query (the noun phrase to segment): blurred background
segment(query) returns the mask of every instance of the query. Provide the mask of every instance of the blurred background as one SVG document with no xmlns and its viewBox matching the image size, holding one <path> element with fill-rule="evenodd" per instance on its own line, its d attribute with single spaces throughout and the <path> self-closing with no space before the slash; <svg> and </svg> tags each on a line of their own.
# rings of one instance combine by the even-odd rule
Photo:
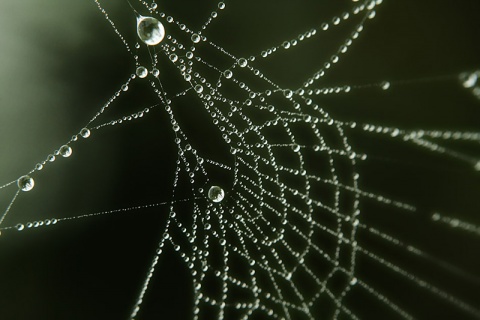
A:
<svg viewBox="0 0 480 320">
<path fill-rule="evenodd" d="M 78 132 L 135 70 L 134 61 L 92 0 L 68 2 L 58 0 L 30 1 L 1 0 L 0 8 L 0 185 L 15 180 L 29 171 Z M 386 80 L 393 82 L 391 89 L 366 88 L 346 95 L 321 96 L 316 100 L 334 119 L 409 129 L 480 131 L 480 101 L 459 83 L 459 73 L 480 69 L 480 2 L 473 0 L 451 1 L 389 1 L 379 7 L 376 18 L 367 22 L 360 38 L 319 83 L 320 87 L 373 84 Z M 0 319 L 124 319 L 128 317 L 150 263 L 168 214 L 168 205 L 151 209 L 64 222 L 57 226 L 24 232 L 4 231 L 0 238 Z M 480 225 L 479 174 L 472 165 L 396 141 L 352 130 L 346 133 L 354 149 L 369 154 L 368 161 L 358 166 L 362 189 L 415 205 L 420 210 L 413 216 L 387 206 L 362 207 L 362 217 L 367 223 L 465 271 L 462 275 L 428 263 L 420 263 L 410 255 L 360 235 L 359 241 L 385 259 L 399 265 L 475 307 L 480 306 L 480 240 L 478 236 L 432 223 L 431 213 L 438 212 Z M 177 152 L 169 122 L 162 107 L 147 117 L 118 126 L 107 127 L 72 145 L 73 153 L 69 159 L 60 158 L 33 175 L 36 187 L 30 192 L 20 194 L 2 226 L 55 217 L 62 218 L 170 200 Z M 350 8 L 352 1 L 314 0 L 290 1 L 285 0 L 231 1 L 205 33 L 208 39 L 236 55 L 246 57 L 293 38 Z M 318 36 L 295 49 L 283 51 L 255 65 L 282 87 L 297 88 L 326 62 L 351 33 L 358 19 Z M 176 255 L 167 251 L 162 257 L 140 319 L 190 319 L 193 295 L 187 269 Z M 358 266 L 359 276 L 418 318 L 466 319 L 470 316 L 406 280 L 360 260 Z M 158 100 L 145 83 L 136 82 L 114 102 L 99 124 L 156 104 Z M 210 1 L 157 1 L 161 9 L 196 31 L 216 6 Z M 104 2 L 104 8 L 132 49 L 137 41 L 135 16 L 126 1 Z M 391 318 L 398 316 L 366 295 L 347 302 L 360 318 Z M 195 95 L 188 95 L 176 105 L 184 122 L 201 130 L 208 124 L 191 115 L 201 106 Z M 161 56 L 161 81 L 171 93 L 178 93 L 184 86 L 166 58 Z M 480 159 L 479 144 L 446 141 L 446 146 Z M 17 189 L 10 187 L 0 190 L 0 208 L 6 208 Z M 228 64 L 205 51 L 204 59 L 224 70 Z M 149 61 L 145 51 L 140 51 L 140 61 Z M 147 14 L 139 4 L 133 3 L 140 13 Z M 205 146 L 214 159 L 216 150 Z"/>
</svg>

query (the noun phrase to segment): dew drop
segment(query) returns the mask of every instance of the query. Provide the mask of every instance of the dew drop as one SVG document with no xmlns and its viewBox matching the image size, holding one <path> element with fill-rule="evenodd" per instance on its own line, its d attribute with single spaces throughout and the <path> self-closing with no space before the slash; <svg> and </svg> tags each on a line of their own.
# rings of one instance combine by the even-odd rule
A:
<svg viewBox="0 0 480 320">
<path fill-rule="evenodd" d="M 463 87 L 467 88 L 471 88 L 475 86 L 477 82 L 478 78 L 478 77 L 477 73 L 464 73 L 460 75 L 460 80 L 462 83 Z"/>
<path fill-rule="evenodd" d="M 30 176 L 26 175 L 24 175 L 17 180 L 17 184 L 20 190 L 27 192 L 28 191 L 32 190 L 34 186 L 34 181 Z"/>
<path fill-rule="evenodd" d="M 153 46 L 158 45 L 164 38 L 165 34 L 165 30 L 163 24 L 156 19 L 152 17 L 146 17 L 140 16 L 137 20 L 137 33 L 140 39 L 141 40 L 148 45 Z"/>
<path fill-rule="evenodd" d="M 39 171 L 43 169 L 43 164 L 39 163 L 35 166 L 35 168 L 38 172 Z"/>
<path fill-rule="evenodd" d="M 213 186 L 209 189 L 208 194 L 208 198 L 213 202 L 217 203 L 221 202 L 224 198 L 225 194 L 224 190 L 221 187 L 217 186 Z"/>
<path fill-rule="evenodd" d="M 358 278 L 353 277 L 350 282 L 350 286 L 351 284 L 352 286 L 356 284 L 358 280 L 356 279 Z"/>
<path fill-rule="evenodd" d="M 244 67 L 246 67 L 248 62 L 247 61 L 245 58 L 241 58 L 237 61 L 239 66 L 243 68 Z"/>
<path fill-rule="evenodd" d="M 81 128 L 80 134 L 83 138 L 87 138 L 90 137 L 91 132 L 90 131 L 88 128 L 83 128 L 82 130 Z"/>
<path fill-rule="evenodd" d="M 178 56 L 175 54 L 171 54 L 169 57 L 172 62 L 176 62 L 178 60 Z"/>
<path fill-rule="evenodd" d="M 136 75 L 140 78 L 145 78 L 148 74 L 148 70 L 144 67 L 142 66 L 140 66 L 136 68 Z"/>
<path fill-rule="evenodd" d="M 64 157 L 70 157 L 72 153 L 72 149 L 71 147 L 67 145 L 63 145 L 59 150 L 60 154 Z"/>
<path fill-rule="evenodd" d="M 17 224 L 16 227 L 17 230 L 20 231 L 24 230 L 25 227 L 24 224 Z"/>
<path fill-rule="evenodd" d="M 383 82 L 382 82 L 381 86 L 382 90 L 387 90 L 389 89 L 391 84 L 389 83 L 391 82 L 385 81 Z"/>
<path fill-rule="evenodd" d="M 294 144 L 292 147 L 293 151 L 296 152 L 300 151 L 300 146 L 298 144 Z"/>
<path fill-rule="evenodd" d="M 292 90 L 286 90 L 285 89 L 284 94 L 286 98 L 290 98 L 294 95 L 293 94 Z"/>
<path fill-rule="evenodd" d="M 234 73 L 230 70 L 226 70 L 224 73 L 224 77 L 227 79 L 228 79 L 232 78 L 233 74 Z"/>
<path fill-rule="evenodd" d="M 203 92 L 203 86 L 199 84 L 195 86 L 195 90 L 198 94 L 199 93 Z"/>
<path fill-rule="evenodd" d="M 121 86 L 121 90 L 124 91 L 128 91 L 129 88 L 128 85 L 125 84 Z"/>
<path fill-rule="evenodd" d="M 191 38 L 192 42 L 197 43 L 199 43 L 201 39 L 201 38 L 198 34 L 194 33 Z"/>
<path fill-rule="evenodd" d="M 160 72 L 157 68 L 153 68 L 151 72 L 154 77 L 158 77 L 160 73 Z"/>
</svg>

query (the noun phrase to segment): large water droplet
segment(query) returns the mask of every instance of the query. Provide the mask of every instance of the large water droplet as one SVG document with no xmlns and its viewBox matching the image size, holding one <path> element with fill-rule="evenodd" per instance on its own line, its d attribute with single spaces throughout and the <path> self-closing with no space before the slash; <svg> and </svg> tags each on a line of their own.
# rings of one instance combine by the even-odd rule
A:
<svg viewBox="0 0 480 320">
<path fill-rule="evenodd" d="M 152 17 L 146 17 L 140 16 L 137 20 L 137 33 L 139 37 L 142 41 L 148 45 L 152 46 L 157 45 L 164 39 L 165 34 L 165 30 L 163 24 L 156 19 Z"/>
<path fill-rule="evenodd" d="M 208 198 L 212 201 L 217 203 L 222 201 L 224 199 L 225 193 L 223 189 L 221 187 L 217 186 L 213 186 L 209 189 L 208 194 Z"/>
<path fill-rule="evenodd" d="M 30 176 L 26 175 L 21 177 L 17 180 L 17 184 L 20 190 L 25 191 L 25 192 L 28 191 L 32 190 L 34 186 L 34 181 Z"/>
</svg>

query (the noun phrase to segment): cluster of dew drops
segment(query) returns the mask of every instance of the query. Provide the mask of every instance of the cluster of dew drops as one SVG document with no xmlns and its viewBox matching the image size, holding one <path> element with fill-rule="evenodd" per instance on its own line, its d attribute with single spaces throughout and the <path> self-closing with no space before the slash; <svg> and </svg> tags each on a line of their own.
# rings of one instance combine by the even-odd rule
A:
<svg viewBox="0 0 480 320">
<path fill-rule="evenodd" d="M 157 19 L 153 17 L 147 17 L 138 15 L 137 20 L 137 33 L 140 40 L 150 46 L 155 46 L 161 43 L 165 36 L 165 29 L 162 23 Z M 213 202 L 218 203 L 224 199 L 225 195 L 225 191 L 219 186 L 211 186 L 207 194 L 208 198 Z M 148 74 L 148 70 L 143 66 L 137 66 L 136 71 L 136 75 L 140 78 L 146 78 Z M 198 33 L 192 33 L 191 39 L 193 43 L 198 43 L 203 39 Z M 160 72 L 157 68 L 153 68 L 151 72 L 154 77 L 159 77 Z M 201 93 L 203 90 L 203 86 L 199 84 L 194 87 L 194 88 L 197 93 Z M 245 59 L 240 59 L 240 65 L 246 66 L 247 62 Z M 222 1 L 218 5 L 219 9 L 224 9 L 225 5 Z M 170 58 L 174 62 L 179 58 L 175 55 L 171 55 Z M 151 7 L 154 11 L 157 7 L 157 4 L 153 3 Z M 128 90 L 128 86 L 124 85 L 122 88 L 123 92 Z M 137 43 L 136 48 L 140 47 Z"/>
<path fill-rule="evenodd" d="M 55 161 L 57 156 L 61 156 L 67 158 L 71 156 L 74 150 L 68 145 L 78 140 L 78 135 L 84 138 L 90 137 L 91 133 L 88 128 L 82 128 L 78 134 L 73 136 L 68 143 L 62 146 L 53 153 L 48 155 L 46 160 L 36 165 L 35 168 L 26 175 L 21 176 L 17 181 L 18 189 L 24 192 L 31 191 L 35 185 L 35 180 L 29 175 L 37 171 L 42 170 L 47 164 Z M 137 34 L 140 40 L 149 46 L 155 46 L 161 43 L 165 36 L 165 29 L 162 23 L 157 18 L 137 14 Z M 224 190 L 218 186 L 211 186 L 207 194 L 208 198 L 213 202 L 221 202 L 225 196 Z M 140 78 L 147 78 L 149 71 L 143 66 L 137 66 L 135 74 Z M 192 43 L 198 43 L 203 39 L 199 34 L 195 33 L 191 37 Z M 160 71 L 156 68 L 152 68 L 151 73 L 154 77 L 159 77 Z M 200 85 L 196 85 L 195 90 L 199 93 L 203 92 L 203 87 Z M 244 66 L 248 62 L 244 59 L 240 59 L 239 64 Z M 225 5 L 222 1 L 218 5 L 219 9 L 224 9 Z M 124 84 L 121 88 L 124 91 L 128 91 L 128 85 Z M 156 11 L 157 5 L 155 2 L 150 7 Z M 23 230 L 24 226 L 22 225 L 17 227 L 18 230 Z M 32 226 L 39 225 L 41 223 L 33 223 Z M 232 75 L 226 74 L 229 79 Z M 135 45 L 138 49 L 139 44 Z M 50 220 L 47 224 L 51 224 Z"/>
<path fill-rule="evenodd" d="M 92 134 L 88 128 L 83 128 L 78 135 L 73 136 L 67 144 L 62 145 L 59 149 L 48 155 L 46 159 L 42 162 L 38 163 L 35 167 L 30 173 L 26 175 L 21 176 L 17 181 L 17 185 L 19 190 L 25 192 L 31 191 L 35 186 L 35 182 L 33 178 L 29 174 L 33 173 L 33 172 L 43 170 L 44 166 L 55 161 L 59 155 L 65 158 L 72 156 L 73 150 L 69 144 L 77 141 L 79 135 L 83 138 L 88 138 Z"/>
</svg>

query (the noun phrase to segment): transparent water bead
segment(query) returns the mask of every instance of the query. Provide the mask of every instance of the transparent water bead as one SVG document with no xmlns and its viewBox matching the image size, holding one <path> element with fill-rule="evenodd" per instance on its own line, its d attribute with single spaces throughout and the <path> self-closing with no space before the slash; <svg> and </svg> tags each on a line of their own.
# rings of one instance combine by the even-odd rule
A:
<svg viewBox="0 0 480 320">
<path fill-rule="evenodd" d="M 34 186 L 34 181 L 30 176 L 26 175 L 24 175 L 17 180 L 17 184 L 20 190 L 27 192 L 28 191 L 32 190 Z"/>
<path fill-rule="evenodd" d="M 460 75 L 460 80 L 465 88 L 471 88 L 475 86 L 477 82 L 478 78 L 478 74 L 474 72 L 475 73 L 464 73 Z"/>
<path fill-rule="evenodd" d="M 208 198 L 212 201 L 216 203 L 217 203 L 221 202 L 224 198 L 225 197 L 225 193 L 223 189 L 221 187 L 217 186 L 213 186 L 209 189 L 208 194 Z"/>
<path fill-rule="evenodd" d="M 154 77 L 158 77 L 160 73 L 160 71 L 158 69 L 154 68 L 151 72 Z"/>
<path fill-rule="evenodd" d="M 387 90 L 389 89 L 391 84 L 389 83 L 391 82 L 385 81 L 381 83 L 381 86 L 382 90 Z"/>
<path fill-rule="evenodd" d="M 237 62 L 239 66 L 243 68 L 244 67 L 246 67 L 248 63 L 246 59 L 244 58 L 240 58 Z"/>
<path fill-rule="evenodd" d="M 226 70 L 224 73 L 225 78 L 229 79 L 232 78 L 233 74 L 234 73 L 230 70 Z"/>
<path fill-rule="evenodd" d="M 145 67 L 141 66 L 138 66 L 136 69 L 136 75 L 140 78 L 144 78 L 148 75 L 148 71 Z"/>
<path fill-rule="evenodd" d="M 291 99 L 293 95 L 293 91 L 291 90 L 285 90 L 284 92 L 284 96 L 289 99 L 290 97 Z"/>
<path fill-rule="evenodd" d="M 71 147 L 67 145 L 63 145 L 59 150 L 60 154 L 64 157 L 68 157 L 71 156 L 72 152 L 72 148 Z"/>
<path fill-rule="evenodd" d="M 90 131 L 88 128 L 83 128 L 82 130 L 81 128 L 80 134 L 83 138 L 87 138 L 90 137 L 91 132 Z"/>
<path fill-rule="evenodd" d="M 165 30 L 163 24 L 159 21 L 153 17 L 149 17 L 139 16 L 137 19 L 137 33 L 141 41 L 148 45 L 153 46 L 158 45 L 164 38 L 165 34 Z"/>
<path fill-rule="evenodd" d="M 194 33 L 191 38 L 192 42 L 197 43 L 199 43 L 201 39 L 201 38 L 198 34 Z"/>
</svg>

